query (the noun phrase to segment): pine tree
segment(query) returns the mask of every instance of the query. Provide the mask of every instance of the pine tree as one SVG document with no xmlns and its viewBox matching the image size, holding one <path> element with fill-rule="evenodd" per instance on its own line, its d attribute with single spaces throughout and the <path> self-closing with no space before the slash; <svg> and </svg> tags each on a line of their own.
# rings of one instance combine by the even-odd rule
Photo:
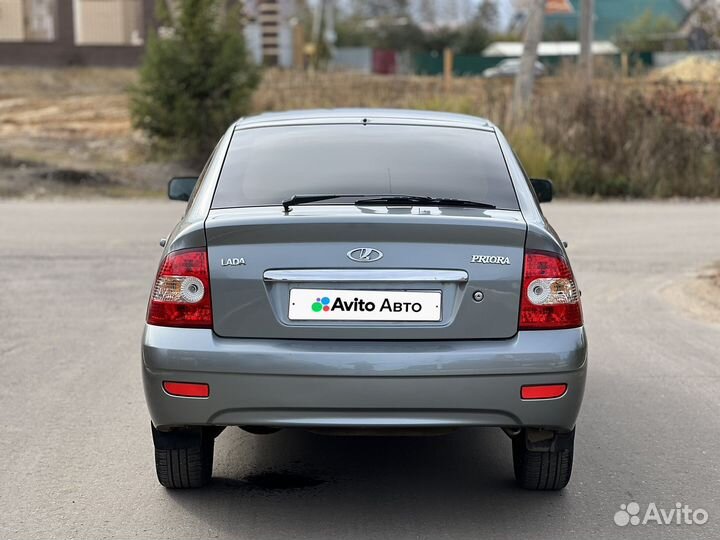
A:
<svg viewBox="0 0 720 540">
<path fill-rule="evenodd" d="M 230 123 L 249 111 L 253 92 L 261 80 L 258 68 L 251 62 L 246 51 L 239 10 L 227 10 L 223 0 L 177 0 L 173 15 L 172 29 L 167 36 L 151 35 L 141 69 L 139 82 L 131 91 L 131 115 L 134 127 L 145 132 L 155 149 L 189 161 L 202 161 Z"/>
</svg>

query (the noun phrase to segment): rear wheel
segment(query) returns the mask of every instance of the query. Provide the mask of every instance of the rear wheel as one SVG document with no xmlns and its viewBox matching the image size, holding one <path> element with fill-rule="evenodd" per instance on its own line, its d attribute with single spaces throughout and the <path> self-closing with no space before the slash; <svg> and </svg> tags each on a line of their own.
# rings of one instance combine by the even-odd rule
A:
<svg viewBox="0 0 720 540">
<path fill-rule="evenodd" d="M 210 481 L 212 473 L 214 438 L 220 432 L 213 428 L 185 428 L 162 432 L 151 426 L 155 451 L 155 461 L 158 480 L 164 487 L 173 489 L 194 488 L 201 487 Z"/>
<path fill-rule="evenodd" d="M 541 430 L 531 430 L 525 429 L 512 438 L 515 479 L 519 486 L 529 490 L 559 490 L 564 488 L 568 483 L 571 477 L 574 451 L 574 438 L 575 430 L 566 433 Z"/>
</svg>

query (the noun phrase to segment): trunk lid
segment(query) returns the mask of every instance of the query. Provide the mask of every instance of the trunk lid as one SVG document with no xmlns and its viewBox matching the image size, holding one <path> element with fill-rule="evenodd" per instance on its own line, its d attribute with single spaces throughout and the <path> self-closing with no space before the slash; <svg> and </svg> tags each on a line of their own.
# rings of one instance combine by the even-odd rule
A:
<svg viewBox="0 0 720 540">
<path fill-rule="evenodd" d="M 460 208 L 319 205 L 294 207 L 287 215 L 279 206 L 210 210 L 206 225 L 214 330 L 219 336 L 231 338 L 259 338 L 373 340 L 504 339 L 517 333 L 526 225 L 519 211 Z M 475 291 L 482 291 L 482 302 L 472 298 Z"/>
</svg>

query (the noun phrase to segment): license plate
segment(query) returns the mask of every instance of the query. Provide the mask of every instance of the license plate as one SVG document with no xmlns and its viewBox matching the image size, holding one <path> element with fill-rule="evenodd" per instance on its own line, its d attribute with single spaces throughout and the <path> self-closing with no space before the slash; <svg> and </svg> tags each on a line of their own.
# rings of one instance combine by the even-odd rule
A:
<svg viewBox="0 0 720 540">
<path fill-rule="evenodd" d="M 289 320 L 339 321 L 441 321 L 442 292 L 438 291 L 399 291 L 308 289 L 296 288 L 290 291 Z"/>
</svg>

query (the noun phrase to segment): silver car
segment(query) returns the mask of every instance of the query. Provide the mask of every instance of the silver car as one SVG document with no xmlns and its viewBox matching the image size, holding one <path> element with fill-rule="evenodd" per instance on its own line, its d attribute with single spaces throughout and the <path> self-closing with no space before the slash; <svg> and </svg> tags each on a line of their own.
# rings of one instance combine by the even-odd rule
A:
<svg viewBox="0 0 720 540">
<path fill-rule="evenodd" d="M 486 78 L 511 77 L 515 77 L 519 74 L 521 61 L 519 58 L 509 58 L 500 62 L 497 66 L 485 69 L 482 73 L 482 76 Z M 533 68 L 534 77 L 541 77 L 547 74 L 547 70 L 544 64 L 539 61 L 535 61 Z"/>
<path fill-rule="evenodd" d="M 501 427 L 512 440 L 515 478 L 521 487 L 536 490 L 563 489 L 571 476 L 575 429 L 586 379 L 587 349 L 579 292 L 562 242 L 545 219 L 538 203 L 552 199 L 551 181 L 529 179 L 500 130 L 484 118 L 423 111 L 348 109 L 265 114 L 237 121 L 222 137 L 199 178 L 176 178 L 169 183 L 170 199 L 189 201 L 184 215 L 167 240 L 150 297 L 142 343 L 143 380 L 151 418 L 158 479 L 167 488 L 199 487 L 211 479 L 214 439 L 228 425 L 261 435 L 290 427 L 329 433 L 441 434 L 459 428 L 481 426 Z"/>
</svg>

